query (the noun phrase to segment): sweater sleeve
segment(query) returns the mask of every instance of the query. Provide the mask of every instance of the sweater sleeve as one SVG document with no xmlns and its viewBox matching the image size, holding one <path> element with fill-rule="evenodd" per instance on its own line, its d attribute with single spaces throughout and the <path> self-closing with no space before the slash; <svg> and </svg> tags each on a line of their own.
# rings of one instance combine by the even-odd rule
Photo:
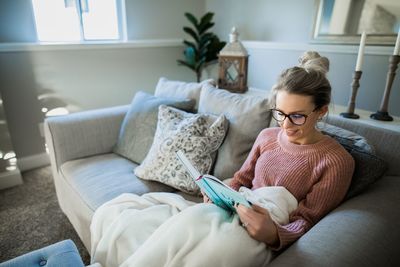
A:
<svg viewBox="0 0 400 267">
<path fill-rule="evenodd" d="M 249 188 L 253 187 L 252 186 L 252 181 L 254 178 L 254 172 L 256 163 L 260 155 L 260 147 L 263 142 L 265 138 L 265 130 L 260 133 L 256 139 L 250 152 L 247 158 L 240 169 L 235 173 L 233 178 L 230 183 L 230 187 L 237 191 L 242 186 Z"/>
<path fill-rule="evenodd" d="M 290 214 L 289 224 L 285 225 L 280 225 L 276 224 L 278 232 L 279 242 L 276 246 L 272 246 L 271 249 L 276 250 L 280 250 L 298 239 L 314 225 L 324 216 L 340 204 L 344 197 L 349 187 L 354 169 L 354 161 L 352 157 L 348 154 L 346 155 L 335 155 L 325 166 L 323 171 L 320 175 L 320 179 L 313 186 L 304 199 L 300 201 L 298 207 L 294 212 Z"/>
</svg>

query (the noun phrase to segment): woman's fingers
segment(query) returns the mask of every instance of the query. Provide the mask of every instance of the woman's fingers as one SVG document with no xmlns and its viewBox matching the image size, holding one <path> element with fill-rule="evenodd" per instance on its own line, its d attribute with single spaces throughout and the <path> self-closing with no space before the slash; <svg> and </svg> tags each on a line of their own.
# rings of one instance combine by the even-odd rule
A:
<svg viewBox="0 0 400 267">
<path fill-rule="evenodd" d="M 251 224 L 249 223 L 253 220 L 253 216 L 251 214 L 251 209 L 246 207 L 242 205 L 238 205 L 237 207 L 236 205 L 236 210 L 239 216 L 241 222 L 246 225 L 247 224 Z"/>
<path fill-rule="evenodd" d="M 253 204 L 252 207 L 252 209 L 256 212 L 267 215 L 269 215 L 269 214 L 268 210 L 262 207 L 255 204 Z"/>
<path fill-rule="evenodd" d="M 212 202 L 207 195 L 203 192 L 201 192 L 203 195 L 203 202 L 206 203 L 212 203 Z"/>
<path fill-rule="evenodd" d="M 246 207 L 242 205 L 235 206 L 238 214 L 240 218 L 240 221 L 246 225 L 247 225 L 257 226 L 257 224 L 261 223 L 265 220 L 269 220 L 270 216 L 268 210 L 257 205 L 253 204 L 251 208 Z"/>
</svg>

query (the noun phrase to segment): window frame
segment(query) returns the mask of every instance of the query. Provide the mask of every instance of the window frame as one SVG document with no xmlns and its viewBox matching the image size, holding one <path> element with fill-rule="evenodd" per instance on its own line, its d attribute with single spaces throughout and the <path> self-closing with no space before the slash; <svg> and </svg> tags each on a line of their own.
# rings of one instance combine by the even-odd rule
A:
<svg viewBox="0 0 400 267">
<path fill-rule="evenodd" d="M 83 19 L 81 7 L 81 0 L 71 0 L 75 2 L 75 8 L 78 14 L 79 24 L 80 40 L 76 41 L 70 40 L 72 41 L 43 41 L 39 40 L 38 35 L 36 20 L 35 12 L 34 11 L 33 0 L 31 0 L 30 3 L 31 7 L 31 11 L 34 19 L 34 26 L 36 37 L 36 42 L 40 44 L 41 43 L 45 44 L 48 43 L 62 43 L 66 44 L 75 43 L 85 44 L 102 43 L 122 43 L 127 42 L 127 25 L 125 0 L 116 0 L 116 6 L 117 24 L 118 28 L 119 38 L 113 39 L 85 39 L 84 32 Z"/>
</svg>

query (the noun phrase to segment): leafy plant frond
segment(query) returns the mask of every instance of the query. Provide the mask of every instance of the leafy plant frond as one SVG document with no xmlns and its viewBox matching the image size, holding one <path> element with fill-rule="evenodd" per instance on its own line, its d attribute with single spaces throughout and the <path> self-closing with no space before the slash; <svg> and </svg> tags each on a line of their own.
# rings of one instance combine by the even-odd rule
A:
<svg viewBox="0 0 400 267">
<path fill-rule="evenodd" d="M 199 24 L 198 31 L 199 29 L 199 33 L 200 35 L 204 33 L 208 30 L 214 26 L 214 23 L 206 23 L 208 24 L 200 25 Z"/>
<path fill-rule="evenodd" d="M 187 12 L 184 14 L 187 19 L 196 27 L 198 27 L 198 22 L 195 16 L 194 16 L 190 13 Z"/>
<path fill-rule="evenodd" d="M 192 29 L 188 27 L 184 27 L 183 30 L 188 34 L 197 42 L 199 41 L 199 38 L 197 33 Z"/>
<path fill-rule="evenodd" d="M 184 14 L 193 27 L 183 27 L 183 31 L 191 37 L 193 41 L 184 40 L 183 43 L 185 46 L 184 52 L 185 60 L 177 60 L 178 64 L 185 66 L 192 70 L 196 73 L 197 81 L 199 82 L 201 77 L 201 73 L 205 66 L 215 61 L 220 50 L 225 46 L 226 42 L 221 42 L 215 34 L 208 31 L 215 25 L 212 21 L 214 13 L 210 12 L 207 13 L 198 20 L 193 14 L 187 12 Z"/>
<path fill-rule="evenodd" d="M 205 45 L 205 43 L 209 42 L 214 38 L 214 34 L 212 33 L 207 33 L 203 35 L 202 35 L 199 40 L 199 44 L 200 44 L 199 46 L 201 47 Z"/>
<path fill-rule="evenodd" d="M 204 63 L 205 63 L 206 59 L 205 58 L 201 58 L 203 59 L 199 59 L 201 60 L 197 62 L 195 66 L 196 71 L 201 71 Z"/>
<path fill-rule="evenodd" d="M 194 71 L 196 70 L 194 66 L 189 64 L 186 62 L 182 60 L 177 60 L 178 64 L 179 65 L 183 65 L 189 68 Z"/>
<path fill-rule="evenodd" d="M 215 13 L 209 12 L 205 14 L 200 20 L 199 26 L 200 26 L 199 28 L 203 27 L 203 25 L 210 23 L 212 21 L 214 14 Z"/>
</svg>

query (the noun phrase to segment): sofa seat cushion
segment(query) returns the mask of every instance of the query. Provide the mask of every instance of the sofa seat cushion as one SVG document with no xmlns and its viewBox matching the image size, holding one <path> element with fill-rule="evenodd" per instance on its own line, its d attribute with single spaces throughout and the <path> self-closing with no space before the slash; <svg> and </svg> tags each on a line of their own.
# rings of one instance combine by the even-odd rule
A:
<svg viewBox="0 0 400 267">
<path fill-rule="evenodd" d="M 63 177 L 80 196 L 93 211 L 97 209 L 102 204 L 118 196 L 123 193 L 132 193 L 140 195 L 150 192 L 172 192 L 176 190 L 166 185 L 152 181 L 141 180 L 134 175 L 133 170 L 138 165 L 130 161 L 113 153 L 109 153 L 66 162 L 61 167 L 61 173 Z"/>
</svg>

